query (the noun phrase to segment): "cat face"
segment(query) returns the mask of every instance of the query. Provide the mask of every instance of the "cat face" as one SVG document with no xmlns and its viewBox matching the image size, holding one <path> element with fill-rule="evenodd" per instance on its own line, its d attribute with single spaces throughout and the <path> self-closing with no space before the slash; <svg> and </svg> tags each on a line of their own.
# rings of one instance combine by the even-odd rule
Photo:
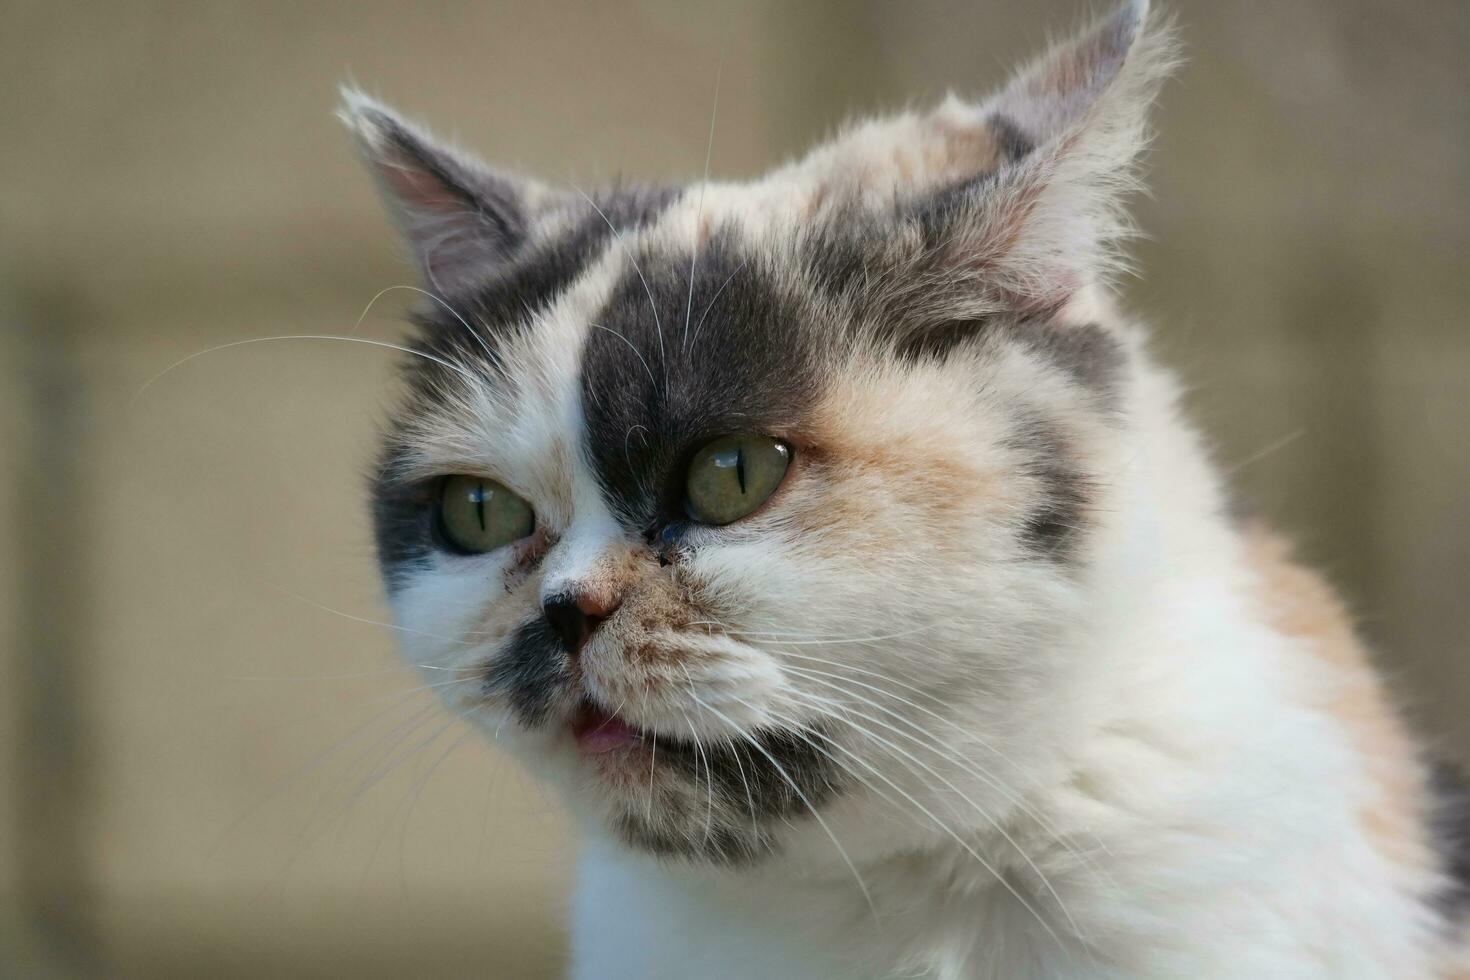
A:
<svg viewBox="0 0 1470 980">
<path fill-rule="evenodd" d="M 433 142 L 374 102 L 350 93 L 345 112 L 437 299 L 425 310 L 372 489 L 379 555 L 406 651 L 451 703 L 561 785 L 589 826 L 640 850 L 732 865 L 755 861 L 808 835 L 871 850 L 947 833 L 959 798 L 995 821 L 1023 802 L 1025 767 L 1066 735 L 1060 709 L 1081 674 L 1066 642 L 1085 622 L 1094 554 L 1124 461 L 1129 345 L 1099 318 L 1099 285 L 1121 228 L 1112 192 L 1126 173 L 1164 57 L 1135 4 L 1035 65 L 992 100 L 867 124 L 757 183 L 557 190 L 493 171 Z"/>
</svg>

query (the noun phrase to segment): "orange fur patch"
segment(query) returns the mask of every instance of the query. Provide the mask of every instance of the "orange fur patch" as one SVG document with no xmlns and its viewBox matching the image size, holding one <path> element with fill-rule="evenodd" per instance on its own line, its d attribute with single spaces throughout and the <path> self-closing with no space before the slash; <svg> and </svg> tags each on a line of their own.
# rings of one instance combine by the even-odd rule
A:
<svg viewBox="0 0 1470 980">
<path fill-rule="evenodd" d="M 1282 634 L 1304 641 L 1307 650 L 1332 670 L 1337 685 L 1321 707 L 1347 731 L 1370 776 L 1375 792 L 1358 816 L 1366 836 L 1377 851 L 1405 873 L 1405 879 L 1431 881 L 1437 874 L 1435 854 L 1427 838 L 1428 793 L 1424 771 L 1406 728 L 1388 698 L 1340 598 L 1320 576 L 1295 563 L 1284 539 L 1255 523 L 1245 533 L 1246 556 L 1259 576 L 1262 600 L 1272 623 Z"/>
<path fill-rule="evenodd" d="M 936 147 L 931 148 L 927 163 L 931 172 L 947 178 L 983 173 L 994 168 L 1000 161 L 998 142 L 988 126 L 971 121 L 959 125 L 940 117 L 935 122 L 940 138 Z"/>
<path fill-rule="evenodd" d="M 964 538 L 952 529 L 972 525 L 983 512 L 1007 511 L 1015 506 L 1016 487 L 1005 479 L 1005 451 L 997 445 L 966 442 L 955 437 L 956 429 L 943 421 L 944 400 L 937 394 L 931 404 L 911 404 L 902 412 L 894 408 L 912 381 L 891 379 L 889 384 L 877 383 L 831 395 L 820 405 L 810 428 L 803 479 L 816 488 L 793 502 L 793 521 L 808 533 L 843 528 L 842 547 L 851 547 L 859 535 L 865 547 L 877 550 L 908 548 L 917 533 L 939 549 Z M 938 418 L 931 427 L 914 428 L 889 424 L 892 418 L 926 411 Z"/>
</svg>

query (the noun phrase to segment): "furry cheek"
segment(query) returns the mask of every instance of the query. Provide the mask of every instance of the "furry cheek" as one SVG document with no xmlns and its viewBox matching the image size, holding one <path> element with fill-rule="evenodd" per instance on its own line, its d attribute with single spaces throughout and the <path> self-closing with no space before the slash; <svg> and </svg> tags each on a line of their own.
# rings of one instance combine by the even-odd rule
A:
<svg viewBox="0 0 1470 980">
<path fill-rule="evenodd" d="M 435 685 L 446 700 L 462 710 L 484 708 L 482 684 L 484 667 L 511 635 L 513 625 L 539 613 L 534 583 L 519 564 L 506 558 L 498 561 L 483 559 L 455 559 L 456 565 L 471 561 L 484 567 L 473 571 L 441 564 L 412 578 L 389 599 L 405 657 Z M 499 583 L 504 579 L 506 586 L 487 588 L 486 582 Z"/>
</svg>

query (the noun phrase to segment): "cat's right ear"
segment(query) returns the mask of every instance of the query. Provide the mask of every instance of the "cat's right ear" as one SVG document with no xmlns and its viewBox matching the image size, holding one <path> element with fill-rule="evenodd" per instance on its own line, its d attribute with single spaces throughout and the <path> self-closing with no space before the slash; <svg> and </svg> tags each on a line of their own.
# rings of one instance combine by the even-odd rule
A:
<svg viewBox="0 0 1470 980">
<path fill-rule="evenodd" d="M 428 285 L 436 291 L 452 292 L 471 287 L 511 259 L 525 242 L 529 217 L 547 191 L 534 181 L 497 172 L 471 156 L 440 143 L 422 129 L 402 119 L 395 112 L 356 89 L 344 88 L 338 115 L 353 133 L 390 213 L 411 248 Z"/>
</svg>

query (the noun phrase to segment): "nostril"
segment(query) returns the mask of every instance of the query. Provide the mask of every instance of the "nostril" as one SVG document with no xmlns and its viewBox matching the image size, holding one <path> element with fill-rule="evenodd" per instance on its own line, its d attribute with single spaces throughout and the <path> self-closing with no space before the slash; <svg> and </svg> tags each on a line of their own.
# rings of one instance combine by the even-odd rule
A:
<svg viewBox="0 0 1470 980">
<path fill-rule="evenodd" d="M 543 604 L 543 613 L 548 623 L 561 640 L 568 652 L 574 656 L 578 654 L 595 628 L 616 610 L 617 603 L 603 603 L 585 595 L 576 597 L 568 596 L 553 597 Z"/>
<path fill-rule="evenodd" d="M 590 634 L 591 626 L 586 616 L 578 607 L 576 601 L 569 598 L 555 598 L 543 604 L 543 613 L 547 622 L 560 639 L 568 652 L 574 655 L 578 653 Z"/>
</svg>

